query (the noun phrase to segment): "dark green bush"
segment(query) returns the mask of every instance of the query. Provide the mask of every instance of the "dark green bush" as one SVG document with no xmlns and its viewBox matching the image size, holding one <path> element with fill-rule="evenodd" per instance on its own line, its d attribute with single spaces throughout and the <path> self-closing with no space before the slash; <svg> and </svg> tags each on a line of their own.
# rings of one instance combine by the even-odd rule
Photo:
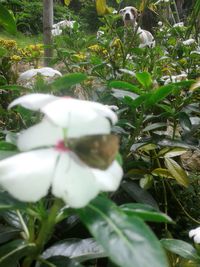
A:
<svg viewBox="0 0 200 267">
<path fill-rule="evenodd" d="M 3 3 L 7 8 L 13 12 L 16 18 L 18 30 L 24 33 L 31 34 L 37 34 L 42 32 L 42 20 L 43 6 L 43 2 L 40 0 L 26 1 L 28 0 L 4 0 Z M 57 22 L 64 19 L 71 19 L 72 15 L 67 6 L 63 6 L 63 5 L 58 3 L 54 3 L 54 21 Z"/>
</svg>

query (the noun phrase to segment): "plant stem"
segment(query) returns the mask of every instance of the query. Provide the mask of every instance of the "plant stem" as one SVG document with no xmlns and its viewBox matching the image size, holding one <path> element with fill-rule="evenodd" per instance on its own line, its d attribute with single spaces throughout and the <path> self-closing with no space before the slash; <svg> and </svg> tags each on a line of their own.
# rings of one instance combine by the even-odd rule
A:
<svg viewBox="0 0 200 267">
<path fill-rule="evenodd" d="M 56 199 L 54 203 L 51 208 L 47 218 L 42 222 L 42 225 L 40 231 L 36 240 L 36 243 L 38 252 L 39 254 L 42 250 L 45 244 L 49 239 L 53 231 L 56 221 L 56 217 L 58 212 L 63 205 L 63 203 L 60 199 Z"/>
<path fill-rule="evenodd" d="M 54 227 L 56 223 L 56 217 L 63 204 L 62 200 L 56 198 L 47 216 L 43 220 L 37 237 L 35 241 L 36 246 L 36 250 L 35 251 L 32 255 L 31 257 L 27 257 L 22 264 L 22 267 L 30 267 L 32 263 L 41 253 L 42 252 L 45 245 L 47 243 L 51 236 L 54 229 Z"/>
</svg>

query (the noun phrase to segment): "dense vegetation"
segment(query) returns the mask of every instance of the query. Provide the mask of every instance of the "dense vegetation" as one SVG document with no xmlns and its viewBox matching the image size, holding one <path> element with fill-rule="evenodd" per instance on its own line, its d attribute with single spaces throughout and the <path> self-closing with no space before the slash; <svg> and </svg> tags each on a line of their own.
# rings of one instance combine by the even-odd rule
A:
<svg viewBox="0 0 200 267">
<path fill-rule="evenodd" d="M 54 52 L 49 66 L 58 71 L 50 77 L 42 73 L 23 80 L 21 74 L 25 70 L 42 68 L 45 47 L 42 42 L 42 17 L 43 5 L 42 1 L 14 0 L 16 1 L 2 0 L 0 4 L 1 25 L 0 52 L 0 90 L 1 94 L 0 107 L 1 114 L 0 171 L 0 267 L 81 266 L 164 267 L 170 266 L 175 267 L 200 266 L 199 231 L 189 235 L 196 236 L 194 244 L 188 235 L 190 230 L 200 225 L 200 213 L 199 209 L 200 193 L 199 177 L 200 169 L 200 109 L 199 104 L 200 72 L 200 1 L 153 1 L 134 1 L 134 5 L 141 12 L 138 21 L 140 26 L 152 32 L 156 43 L 155 47 L 140 47 L 140 39 L 136 32 L 124 27 L 121 16 L 116 12 L 127 5 L 133 5 L 133 1 L 107 1 L 106 14 L 101 14 L 93 1 L 73 0 L 66 5 L 61 1 L 54 1 L 54 23 L 67 19 L 76 21 L 72 27 L 62 28 L 62 34 L 54 36 L 52 46 Z M 27 153 L 20 149 L 18 142 L 19 132 L 41 121 L 42 116 L 35 110 L 28 110 L 26 105 L 7 110 L 9 103 L 22 95 L 35 93 L 48 94 L 61 97 L 66 96 L 102 103 L 109 106 L 118 116 L 118 123 L 112 123 L 113 115 L 108 116 L 112 126 L 112 134 L 120 136 L 120 148 L 115 160 L 123 167 L 124 175 L 118 190 L 111 193 L 102 193 L 84 207 L 67 206 L 58 198 L 54 203 L 53 188 L 53 182 L 47 196 L 34 203 L 20 201 L 4 190 L 4 162 L 12 156 Z M 93 142 L 84 137 L 69 139 L 73 148 L 75 141 Z M 31 39 L 25 44 L 18 41 L 27 37 Z M 83 110 L 77 110 L 73 118 L 80 116 Z M 88 128 L 84 119 L 79 128 Z M 47 116 L 42 106 L 39 110 Z M 28 171 L 24 162 L 24 172 Z M 110 191 L 103 188 L 99 191 Z M 109 143 L 108 148 L 113 149 Z"/>
</svg>

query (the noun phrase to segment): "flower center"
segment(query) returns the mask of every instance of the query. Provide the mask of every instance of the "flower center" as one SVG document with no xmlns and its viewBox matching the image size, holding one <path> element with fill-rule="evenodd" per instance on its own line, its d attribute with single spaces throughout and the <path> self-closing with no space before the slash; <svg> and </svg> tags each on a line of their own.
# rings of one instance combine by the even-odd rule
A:
<svg viewBox="0 0 200 267">
<path fill-rule="evenodd" d="M 60 152 L 68 152 L 70 149 L 68 147 L 67 148 L 65 143 L 64 140 L 61 140 L 59 141 L 58 142 L 55 146 L 55 149 Z"/>
</svg>

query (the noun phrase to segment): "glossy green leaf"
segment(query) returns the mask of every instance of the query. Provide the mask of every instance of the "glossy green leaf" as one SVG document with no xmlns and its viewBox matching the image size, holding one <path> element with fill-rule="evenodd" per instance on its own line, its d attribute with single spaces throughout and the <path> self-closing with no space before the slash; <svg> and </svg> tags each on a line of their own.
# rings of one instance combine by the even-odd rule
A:
<svg viewBox="0 0 200 267">
<path fill-rule="evenodd" d="M 110 83 L 109 81 L 108 87 L 110 88 L 114 88 L 127 90 L 135 93 L 140 95 L 141 94 L 141 90 L 136 86 L 130 83 L 123 81 L 111 81 Z"/>
<path fill-rule="evenodd" d="M 120 206 L 125 213 L 129 215 L 137 216 L 143 220 L 145 221 L 160 222 L 171 223 L 173 222 L 171 218 L 167 215 L 156 210 L 151 206 L 138 203 L 129 203 Z"/>
<path fill-rule="evenodd" d="M 0 244 L 2 244 L 6 242 L 11 240 L 12 239 L 16 238 L 18 235 L 19 237 L 19 235 L 21 231 L 18 229 L 11 227 L 6 226 L 4 225 L 0 225 Z"/>
<path fill-rule="evenodd" d="M 122 90 L 118 89 L 112 89 L 112 93 L 111 94 L 115 97 L 120 99 L 123 98 L 127 97 L 131 99 L 132 100 L 136 100 L 134 99 L 138 98 L 138 95 L 132 92 Z"/>
<path fill-rule="evenodd" d="M 186 259 L 195 260 L 196 260 L 200 261 L 200 257 L 197 253 L 196 249 L 190 244 L 184 241 L 175 239 L 163 239 L 162 238 L 161 243 L 165 249 L 169 250 L 169 251 L 174 253 Z"/>
<path fill-rule="evenodd" d="M 81 239 L 76 238 L 73 238 L 69 239 L 63 240 L 53 245 L 43 252 L 42 257 L 46 259 L 56 256 L 64 256 L 70 258 L 72 258 L 78 261 L 84 261 L 92 259 L 97 258 L 105 257 L 106 255 L 102 247 L 98 244 L 96 242 L 93 238 Z"/>
<path fill-rule="evenodd" d="M 152 196 L 148 191 L 143 189 L 136 183 L 132 181 L 124 182 L 123 182 L 121 186 L 124 190 L 127 193 L 135 200 L 138 202 L 146 204 L 153 206 L 156 210 L 160 210 L 159 209 L 158 205 L 155 200 Z"/>
<path fill-rule="evenodd" d="M 151 86 L 152 84 L 152 79 L 150 73 L 146 72 L 140 72 L 142 73 L 138 72 L 140 73 L 136 73 L 136 77 L 137 79 L 144 88 L 147 88 Z"/>
<path fill-rule="evenodd" d="M 174 179 L 174 178 L 171 174 L 168 169 L 161 168 L 157 168 L 155 169 L 151 172 L 153 175 L 166 178 L 170 178 Z"/>
<path fill-rule="evenodd" d="M 188 187 L 189 185 L 189 179 L 186 173 L 182 167 L 174 160 L 170 158 L 165 158 L 165 164 L 167 168 L 171 174 L 176 180 L 179 184 L 185 186 L 183 187 Z"/>
<path fill-rule="evenodd" d="M 56 256 L 49 258 L 49 259 L 42 263 L 40 263 L 38 262 L 35 267 L 48 267 L 46 266 L 55 267 L 84 267 L 83 265 L 78 262 L 63 256 Z"/>
<path fill-rule="evenodd" d="M 166 129 L 167 125 L 168 124 L 159 122 L 157 123 L 150 124 L 143 129 L 143 132 L 155 130 L 165 127 Z"/>
<path fill-rule="evenodd" d="M 168 151 L 164 154 L 164 157 L 171 158 L 172 157 L 176 157 L 181 155 L 187 152 L 189 150 L 182 148 L 174 148 Z"/>
<path fill-rule="evenodd" d="M 179 115 L 179 119 L 180 125 L 185 132 L 189 132 L 192 128 L 192 122 L 191 124 L 190 117 L 184 112 L 180 112 Z"/>
<path fill-rule="evenodd" d="M 71 73 L 73 74 L 68 74 L 58 78 L 51 84 L 54 89 L 54 90 L 58 91 L 56 90 L 68 89 L 72 86 L 80 83 L 87 79 L 87 75 L 86 75 L 82 73 Z"/>
<path fill-rule="evenodd" d="M 168 266 L 166 258 L 159 241 L 147 225 L 141 219 L 136 216 L 128 216 L 111 201 L 102 197 L 98 197 L 91 202 L 88 206 L 78 211 L 81 219 L 95 238 L 104 248 L 111 260 L 119 266 L 126 267 L 131 267 L 135 266 L 140 267 L 147 267 L 151 266 L 158 267 L 166 267 Z M 145 258 L 144 255 L 144 250 L 145 252 Z"/>
<path fill-rule="evenodd" d="M 15 34 L 17 32 L 16 23 L 14 18 L 5 7 L 1 4 L 0 5 L 0 25 L 4 27 L 6 31 L 12 34 Z"/>
<path fill-rule="evenodd" d="M 0 267 L 9 267 L 18 262 L 18 260 L 25 256 L 26 255 L 31 254 L 31 250 L 32 252 L 36 247 L 37 246 L 33 243 L 28 243 L 22 240 L 16 240 L 11 242 L 10 242 L 0 247 Z"/>
</svg>

